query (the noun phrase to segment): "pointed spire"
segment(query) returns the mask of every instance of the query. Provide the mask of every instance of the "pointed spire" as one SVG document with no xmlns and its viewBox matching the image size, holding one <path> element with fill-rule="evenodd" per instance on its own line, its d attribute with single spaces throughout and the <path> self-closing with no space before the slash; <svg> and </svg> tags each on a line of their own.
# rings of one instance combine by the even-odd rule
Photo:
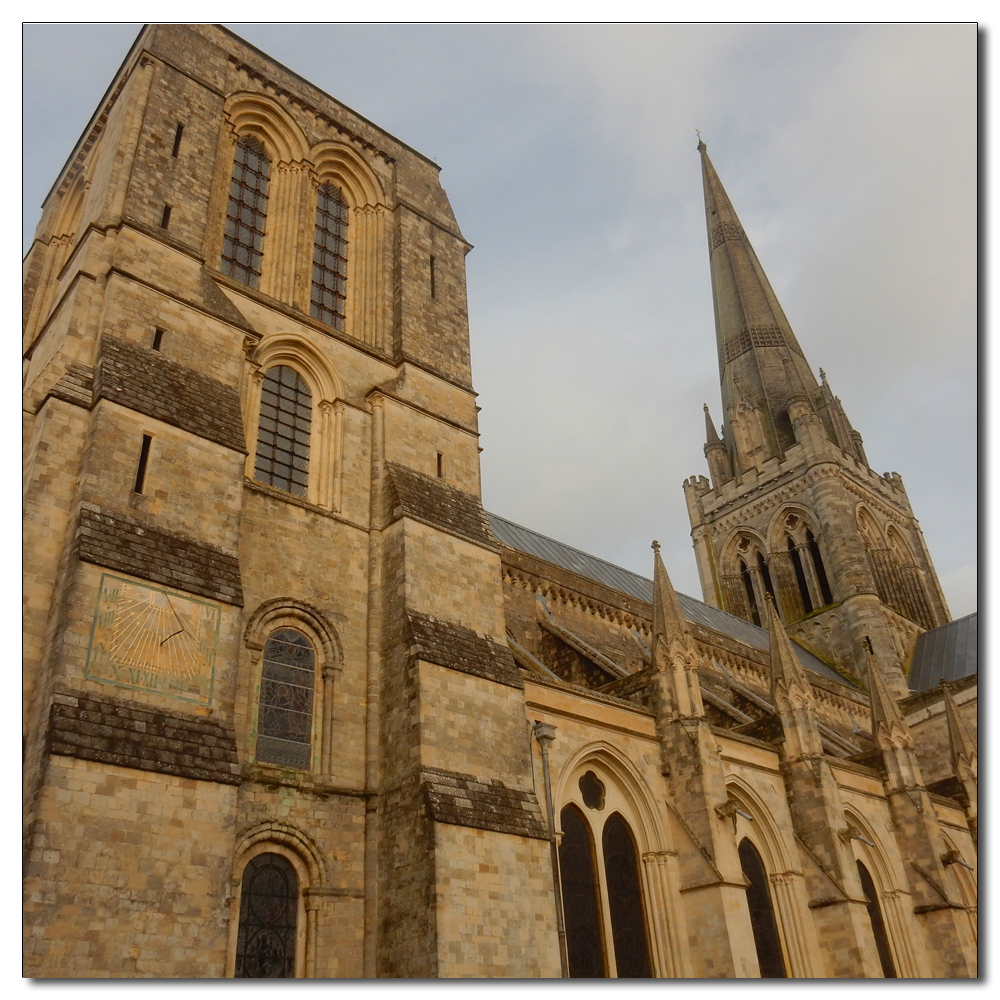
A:
<svg viewBox="0 0 1000 1000">
<path fill-rule="evenodd" d="M 961 716 L 950 685 L 942 678 L 941 683 L 944 699 L 953 767 L 956 774 L 962 777 L 961 772 L 963 768 L 967 768 L 973 778 L 977 776 L 977 741 L 973 738 L 965 721 Z"/>
<path fill-rule="evenodd" d="M 655 648 L 658 641 L 664 641 L 668 647 L 674 640 L 687 638 L 690 633 L 688 624 L 664 565 L 660 552 L 660 544 L 654 540 L 652 546 L 654 554 L 653 644 Z"/>
<path fill-rule="evenodd" d="M 731 422 L 735 406 L 730 394 L 737 376 L 741 378 L 743 391 L 752 406 L 759 406 L 769 423 L 777 447 L 781 449 L 795 443 L 786 414 L 790 389 L 782 360 L 787 358 L 797 374 L 797 382 L 807 395 L 816 388 L 817 383 L 710 159 L 704 143 L 698 143 L 702 162 L 704 193 L 714 295 L 716 327 L 726 424 Z"/>
<path fill-rule="evenodd" d="M 722 443 L 717 433 L 707 404 L 703 404 L 703 408 L 705 416 L 706 426 L 706 443 L 709 445 Z"/>
<path fill-rule="evenodd" d="M 767 593 L 766 600 L 770 641 L 770 678 L 772 702 L 781 710 L 783 705 L 789 706 L 812 699 L 811 688 L 778 613 L 771 595 Z"/>
<path fill-rule="evenodd" d="M 875 742 L 883 751 L 896 750 L 912 750 L 914 746 L 911 734 L 896 701 L 888 690 L 880 669 L 874 659 L 869 638 L 864 639 L 867 658 L 867 677 L 872 715 L 872 732 Z"/>
</svg>

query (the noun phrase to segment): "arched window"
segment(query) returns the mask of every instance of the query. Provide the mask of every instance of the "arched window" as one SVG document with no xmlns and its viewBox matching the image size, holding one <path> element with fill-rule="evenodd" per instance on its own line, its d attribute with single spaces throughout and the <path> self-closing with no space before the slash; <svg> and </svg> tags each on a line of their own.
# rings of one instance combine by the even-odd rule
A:
<svg viewBox="0 0 1000 1000">
<path fill-rule="evenodd" d="M 643 910 L 638 858 L 634 839 L 626 821 L 615 812 L 605 823 L 602 838 L 606 879 L 618 978 L 651 978 L 652 974 L 648 946 L 648 938 Z"/>
<path fill-rule="evenodd" d="M 812 602 L 800 554 L 792 537 L 787 535 L 787 547 L 794 572 L 804 612 L 808 615 L 813 609 Z"/>
<path fill-rule="evenodd" d="M 313 721 L 313 706 L 315 683 L 315 652 L 309 640 L 297 629 L 281 628 L 271 634 L 264 645 L 256 746 L 256 760 L 304 770 L 310 768 Z"/>
<path fill-rule="evenodd" d="M 347 256 L 346 232 L 348 221 L 348 207 L 340 190 L 331 184 L 323 184 L 318 188 L 314 244 L 311 302 L 311 316 L 340 331 L 344 327 Z"/>
<path fill-rule="evenodd" d="M 858 859 L 857 867 L 863 893 L 867 898 L 867 909 L 875 940 L 884 978 L 897 978 L 884 922 L 879 904 L 877 891 L 870 872 L 862 862 Z"/>
<path fill-rule="evenodd" d="M 807 543 L 825 606 L 833 603 L 833 599 L 819 547 L 817 542 L 811 531 L 807 527 L 806 532 Z"/>
<path fill-rule="evenodd" d="M 270 167 L 270 161 L 262 143 L 254 136 L 244 136 L 237 144 L 234 162 L 222 255 L 221 270 L 252 288 L 258 288 L 260 280 L 264 232 L 267 209 Z"/>
<path fill-rule="evenodd" d="M 602 935 L 596 864 L 592 837 L 589 826 L 579 810 L 570 804 L 561 811 L 562 838 L 559 848 L 559 861 L 565 918 L 570 978 L 606 978 L 607 974 Z"/>
<path fill-rule="evenodd" d="M 312 405 L 312 396 L 304 379 L 290 366 L 280 365 L 270 369 L 263 378 L 254 473 L 255 479 L 300 496 L 306 496 Z"/>
<path fill-rule="evenodd" d="M 746 891 L 751 923 L 760 970 L 761 978 L 787 978 L 787 974 L 771 897 L 767 872 L 758 850 L 748 838 L 743 838 L 738 848 L 743 874 L 749 883 Z"/>
<path fill-rule="evenodd" d="M 742 579 L 753 624 L 760 626 L 761 620 L 753 584 L 752 578 L 746 563 L 741 560 L 740 564 L 741 568 L 740 573 Z"/>
<path fill-rule="evenodd" d="M 298 880 L 292 864 L 280 854 L 262 853 L 252 858 L 244 870 L 242 879 L 235 973 L 235 978 L 294 978 L 298 893 Z"/>
</svg>

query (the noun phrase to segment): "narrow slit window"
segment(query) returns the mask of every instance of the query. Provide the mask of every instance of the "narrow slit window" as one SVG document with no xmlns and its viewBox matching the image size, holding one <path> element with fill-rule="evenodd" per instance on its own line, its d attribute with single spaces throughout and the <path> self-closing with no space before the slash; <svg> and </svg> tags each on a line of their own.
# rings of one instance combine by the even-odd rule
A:
<svg viewBox="0 0 1000 1000">
<path fill-rule="evenodd" d="M 254 475 L 255 479 L 302 497 L 306 496 L 310 443 L 311 419 L 311 394 L 306 383 L 292 367 L 282 365 L 269 369 L 265 376 L 262 385 Z"/>
<path fill-rule="evenodd" d="M 620 814 L 614 813 L 605 824 L 602 839 L 613 940 L 618 978 L 653 978 L 648 945 L 648 937 L 644 914 L 638 856 L 633 835 L 627 823 Z"/>
<path fill-rule="evenodd" d="M 348 207 L 340 190 L 333 185 L 323 184 L 318 188 L 314 245 L 311 303 L 311 316 L 336 330 L 343 330 L 345 317 Z"/>
<path fill-rule="evenodd" d="M 752 579 L 749 570 L 744 562 L 741 561 L 741 576 L 753 624 L 760 626 L 761 620 Z"/>
<path fill-rule="evenodd" d="M 861 861 L 857 861 L 857 867 L 862 889 L 867 899 L 867 909 L 883 973 L 884 978 L 897 978 L 887 934 L 879 903 L 877 890 L 871 875 L 867 868 Z"/>
<path fill-rule="evenodd" d="M 589 826 L 578 809 L 570 804 L 561 811 L 562 838 L 558 851 L 565 916 L 569 973 L 571 978 L 607 978 L 601 920 L 600 899 L 593 841 Z"/>
<path fill-rule="evenodd" d="M 164 204 L 163 209 L 160 226 L 165 229 L 168 228 L 171 214 L 171 206 L 168 204 Z"/>
<path fill-rule="evenodd" d="M 172 152 L 172 157 L 177 158 L 178 156 L 184 129 L 183 123 L 177 122 Z"/>
<path fill-rule="evenodd" d="M 430 295 L 431 299 L 436 297 L 435 272 L 435 257 L 430 255 L 429 262 L 429 275 Z"/>
<path fill-rule="evenodd" d="M 437 475 L 440 479 L 444 475 L 443 470 L 443 454 L 438 451 L 436 458 Z"/>
<path fill-rule="evenodd" d="M 143 493 L 152 437 L 144 434 L 142 439 L 133 493 L 139 494 Z"/>
<path fill-rule="evenodd" d="M 766 593 L 773 598 L 774 592 L 770 574 L 767 563 L 762 553 L 758 553 L 758 566 Z"/>
<path fill-rule="evenodd" d="M 315 677 L 315 652 L 307 637 L 293 628 L 278 629 L 267 640 L 263 653 L 263 666 L 261 679 L 256 756 L 258 761 L 304 770 L 310 767 Z"/>
<path fill-rule="evenodd" d="M 155 328 L 152 343 L 152 349 L 159 352 L 161 349 L 164 332 L 164 330 L 160 328 Z"/>
<path fill-rule="evenodd" d="M 245 136 L 237 144 L 231 184 L 221 265 L 221 270 L 251 288 L 258 288 L 261 274 L 263 242 L 268 200 L 270 162 L 262 143 L 253 136 Z"/>
</svg>

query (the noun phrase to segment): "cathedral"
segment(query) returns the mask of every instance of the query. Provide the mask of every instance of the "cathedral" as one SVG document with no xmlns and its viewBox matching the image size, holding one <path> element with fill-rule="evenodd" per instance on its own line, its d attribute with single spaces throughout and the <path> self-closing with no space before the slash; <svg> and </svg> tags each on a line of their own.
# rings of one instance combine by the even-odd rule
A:
<svg viewBox="0 0 1000 1000">
<path fill-rule="evenodd" d="M 676 593 L 654 541 L 648 579 L 483 510 L 465 285 L 465 241 L 433 162 L 219 25 L 145 26 L 54 183 L 24 265 L 24 976 L 43 978 L 976 978 L 977 716 L 976 616 L 953 622 L 900 475 L 874 473 L 840 399 L 804 356 L 702 142 L 699 146 L 722 392 L 721 421 L 705 409 L 707 472 L 683 483 L 703 598 Z"/>
</svg>

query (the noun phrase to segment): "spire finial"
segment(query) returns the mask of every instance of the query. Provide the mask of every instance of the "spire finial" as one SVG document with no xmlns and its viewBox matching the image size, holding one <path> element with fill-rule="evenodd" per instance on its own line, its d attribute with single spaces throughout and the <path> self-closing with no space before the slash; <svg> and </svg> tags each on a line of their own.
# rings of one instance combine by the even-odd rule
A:
<svg viewBox="0 0 1000 1000">
<path fill-rule="evenodd" d="M 821 381 L 825 383 L 827 379 L 826 374 L 823 368 L 819 368 L 819 373 Z"/>
<path fill-rule="evenodd" d="M 703 140 L 701 136 L 700 130 L 696 128 L 695 130 L 698 137 L 698 141 L 697 150 L 700 152 L 705 151 L 707 147 Z"/>
<path fill-rule="evenodd" d="M 651 544 L 651 548 L 656 552 L 660 552 L 660 544 L 657 540 L 653 540 Z"/>
</svg>

